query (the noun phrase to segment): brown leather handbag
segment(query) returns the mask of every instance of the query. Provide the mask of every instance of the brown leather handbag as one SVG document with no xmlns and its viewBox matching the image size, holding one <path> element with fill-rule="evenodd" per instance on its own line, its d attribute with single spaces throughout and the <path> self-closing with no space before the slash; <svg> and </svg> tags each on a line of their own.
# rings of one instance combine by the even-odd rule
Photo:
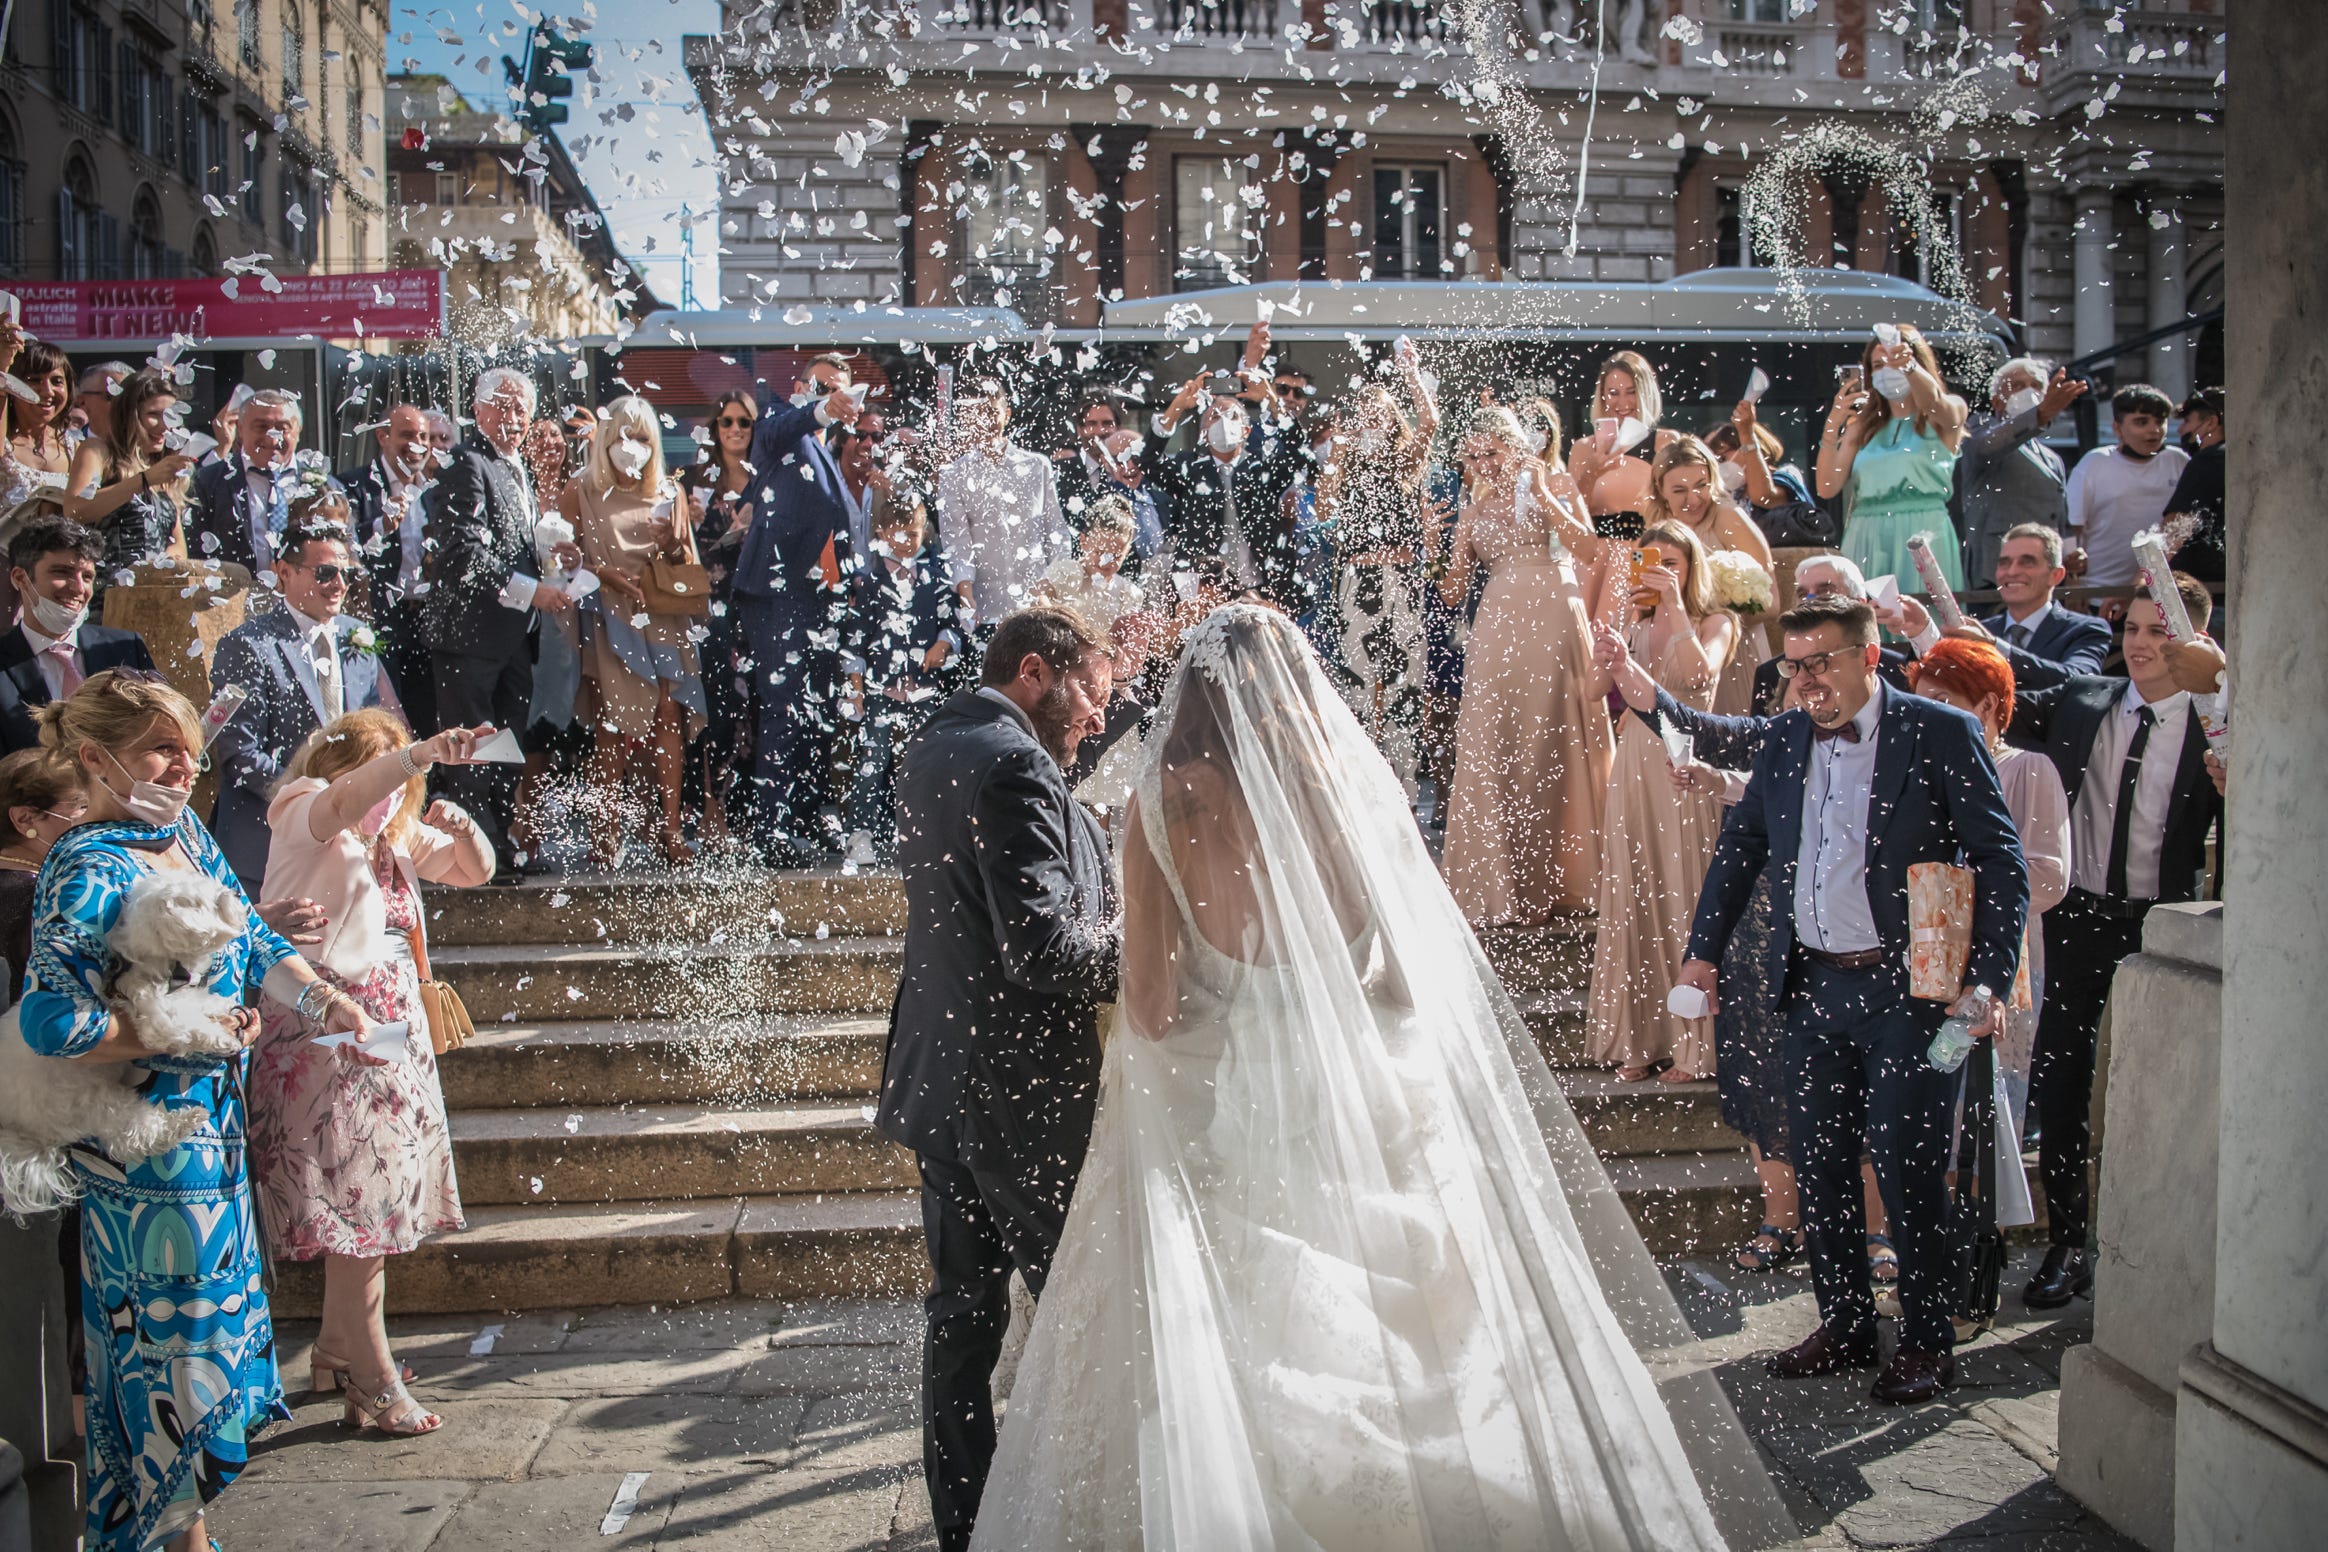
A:
<svg viewBox="0 0 2328 1552">
<path fill-rule="evenodd" d="M 685 540 L 685 559 L 673 562 L 658 550 L 649 560 L 641 576 L 642 607 L 649 615 L 672 615 L 701 618 L 710 615 L 712 583 L 707 569 L 701 562 L 691 525 L 681 516 L 680 531 Z"/>
<path fill-rule="evenodd" d="M 461 998 L 452 986 L 432 978 L 426 945 L 425 910 L 423 906 L 421 923 L 411 938 L 410 945 L 418 978 L 420 998 L 433 1052 L 439 1057 L 466 1044 L 475 1034 L 474 1026 Z"/>
</svg>

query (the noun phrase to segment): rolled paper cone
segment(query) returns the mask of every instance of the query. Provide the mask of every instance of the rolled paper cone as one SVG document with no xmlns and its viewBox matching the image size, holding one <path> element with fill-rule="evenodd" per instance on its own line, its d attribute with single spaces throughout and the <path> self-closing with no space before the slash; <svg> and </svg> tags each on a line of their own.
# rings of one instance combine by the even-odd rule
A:
<svg viewBox="0 0 2328 1552">
<path fill-rule="evenodd" d="M 1964 617 L 1951 588 L 1924 535 L 1911 536 L 1906 542 L 1911 558 L 1924 585 L 1934 618 L 1944 631 L 1955 629 L 1962 625 Z"/>
<path fill-rule="evenodd" d="M 2135 558 L 2143 571 L 2154 603 L 2171 638 L 2179 643 L 2193 640 L 2194 631 L 2178 589 L 2173 585 L 2170 559 L 2167 553 L 2163 534 L 2151 531 L 2136 536 L 2132 543 Z"/>
</svg>

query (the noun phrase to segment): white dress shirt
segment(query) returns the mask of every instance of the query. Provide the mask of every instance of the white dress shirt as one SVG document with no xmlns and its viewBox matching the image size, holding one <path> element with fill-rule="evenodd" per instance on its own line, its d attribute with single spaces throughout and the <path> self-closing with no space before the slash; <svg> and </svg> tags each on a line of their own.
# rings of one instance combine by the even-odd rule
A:
<svg viewBox="0 0 2328 1552">
<path fill-rule="evenodd" d="M 323 702 L 324 721 L 334 720 L 346 711 L 343 667 L 338 649 L 337 619 L 316 621 L 286 604 L 286 611 L 294 624 L 301 647 L 313 667 Z"/>
<path fill-rule="evenodd" d="M 62 662 L 59 655 L 52 650 L 61 639 L 44 634 L 30 622 L 29 610 L 18 626 L 32 650 L 52 702 L 64 700 L 65 696 Z M 72 654 L 79 667 L 79 652 L 76 644 Z"/>
<path fill-rule="evenodd" d="M 2072 815 L 2072 885 L 2091 894 L 2106 894 L 2121 770 L 2145 702 L 2137 686 L 2129 681 L 2116 705 L 2097 730 Z M 2129 900 L 2158 898 L 2160 854 L 2189 718 L 2189 694 L 2179 691 L 2151 704 L 2155 721 L 2145 745 L 2128 833 L 2126 888 Z"/>
<path fill-rule="evenodd" d="M 398 548 L 398 589 L 408 597 L 413 594 L 423 571 L 425 515 L 420 498 L 425 482 L 417 480 L 408 483 L 399 479 L 392 465 L 384 458 L 378 463 L 380 481 L 386 494 L 377 538 L 385 545 L 393 532 Z"/>
<path fill-rule="evenodd" d="M 1030 602 L 1033 589 L 1055 557 L 1072 548 L 1059 503 L 1051 459 L 1006 442 L 998 453 L 983 448 L 964 453 L 945 466 L 939 477 L 943 532 L 959 580 L 969 581 L 977 622 L 990 623 Z"/>
<path fill-rule="evenodd" d="M 1860 736 L 1855 744 L 1843 738 L 1813 739 L 1808 757 L 1793 905 L 1796 937 L 1804 945 L 1840 955 L 1882 947 L 1867 894 L 1866 875 L 1868 816 L 1882 711 L 1888 690 L 1881 682 L 1852 721 Z"/>
</svg>

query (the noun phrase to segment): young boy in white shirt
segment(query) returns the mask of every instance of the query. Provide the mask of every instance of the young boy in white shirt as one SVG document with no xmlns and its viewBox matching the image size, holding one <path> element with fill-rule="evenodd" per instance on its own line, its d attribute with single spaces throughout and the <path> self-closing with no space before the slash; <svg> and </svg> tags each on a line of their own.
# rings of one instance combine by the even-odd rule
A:
<svg viewBox="0 0 2328 1552">
<path fill-rule="evenodd" d="M 2071 471 L 2065 491 L 2069 532 L 2083 559 L 2082 580 L 2089 586 L 2131 586 L 2140 580 L 2131 545 L 2136 534 L 2158 526 L 2190 455 L 2166 442 L 2166 423 L 2175 407 L 2158 388 L 2138 383 L 2115 391 L 2111 402 L 2117 444 L 2091 452 Z M 2066 561 L 2072 576 L 2082 575 L 2077 560 Z"/>
</svg>

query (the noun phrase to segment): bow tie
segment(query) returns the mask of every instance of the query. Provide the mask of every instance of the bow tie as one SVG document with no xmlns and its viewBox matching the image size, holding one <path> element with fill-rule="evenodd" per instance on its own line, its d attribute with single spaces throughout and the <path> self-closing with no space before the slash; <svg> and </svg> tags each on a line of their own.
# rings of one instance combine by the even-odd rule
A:
<svg viewBox="0 0 2328 1552">
<path fill-rule="evenodd" d="M 1860 732 L 1855 722 L 1848 721 L 1830 729 L 1813 724 L 1814 739 L 1819 742 L 1826 742 L 1840 738 L 1847 743 L 1856 745 L 1860 740 Z"/>
</svg>

